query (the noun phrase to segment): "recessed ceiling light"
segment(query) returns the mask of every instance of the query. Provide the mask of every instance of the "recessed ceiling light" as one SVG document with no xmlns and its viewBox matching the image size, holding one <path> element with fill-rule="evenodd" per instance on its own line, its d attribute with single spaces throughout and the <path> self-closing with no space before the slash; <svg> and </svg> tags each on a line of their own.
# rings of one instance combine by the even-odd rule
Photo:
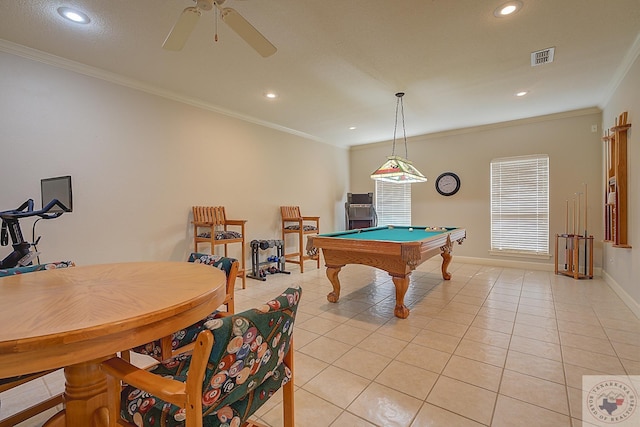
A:
<svg viewBox="0 0 640 427">
<path fill-rule="evenodd" d="M 59 7 L 57 10 L 62 17 L 75 23 L 84 24 L 89 24 L 90 20 L 89 16 L 82 12 L 66 7 Z"/>
<path fill-rule="evenodd" d="M 272 92 L 267 92 L 263 95 L 267 98 L 270 99 L 274 99 L 278 97 L 278 95 L 276 93 Z"/>
<path fill-rule="evenodd" d="M 528 91 L 520 91 L 515 94 L 516 97 L 522 97 L 528 94 Z"/>
<path fill-rule="evenodd" d="M 503 4 L 497 8 L 496 8 L 494 12 L 494 16 L 499 17 L 504 17 L 512 15 L 520 10 L 523 6 L 522 2 L 518 0 L 514 0 Z"/>
<path fill-rule="evenodd" d="M 348 130 L 354 130 L 358 128 L 356 126 L 352 126 L 348 128 L 350 129 Z"/>
</svg>

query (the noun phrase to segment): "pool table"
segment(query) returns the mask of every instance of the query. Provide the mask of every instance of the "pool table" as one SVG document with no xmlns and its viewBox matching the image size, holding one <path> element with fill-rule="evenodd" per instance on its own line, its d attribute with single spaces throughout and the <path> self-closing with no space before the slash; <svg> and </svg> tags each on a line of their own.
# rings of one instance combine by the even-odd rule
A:
<svg viewBox="0 0 640 427">
<path fill-rule="evenodd" d="M 443 259 L 441 270 L 444 279 L 449 280 L 451 275 L 447 270 L 452 258 L 451 254 L 454 242 L 461 244 L 466 237 L 466 230 L 462 228 L 450 227 L 400 226 L 385 226 L 308 236 L 307 251 L 311 256 L 318 256 L 318 250 L 321 249 L 325 260 L 327 276 L 333 287 L 333 291 L 326 296 L 330 302 L 337 302 L 340 296 L 340 283 L 338 277 L 341 268 L 347 264 L 361 264 L 378 268 L 389 273 L 396 288 L 396 302 L 394 313 L 398 318 L 408 318 L 409 310 L 404 304 L 404 297 L 409 285 L 409 276 L 418 265 L 437 254 L 441 255 Z"/>
</svg>

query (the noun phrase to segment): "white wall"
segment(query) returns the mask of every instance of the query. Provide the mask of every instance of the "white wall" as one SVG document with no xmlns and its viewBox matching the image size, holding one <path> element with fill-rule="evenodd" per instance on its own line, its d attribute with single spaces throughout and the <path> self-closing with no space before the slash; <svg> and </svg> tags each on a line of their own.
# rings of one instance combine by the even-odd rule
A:
<svg viewBox="0 0 640 427">
<path fill-rule="evenodd" d="M 555 234 L 565 233 L 566 200 L 572 200 L 576 192 L 583 192 L 585 182 L 588 189 L 588 232 L 595 237 L 596 268 L 601 265 L 602 215 L 601 210 L 601 150 L 600 131 L 592 132 L 592 125 L 600 126 L 601 112 L 596 108 L 560 114 L 412 138 L 408 143 L 409 158 L 428 179 L 426 183 L 412 184 L 412 223 L 416 225 L 436 226 L 451 225 L 467 228 L 467 239 L 463 244 L 454 248 L 454 256 L 473 258 L 478 262 L 509 265 L 509 261 L 537 264 L 537 268 L 552 270 L 553 256 L 541 259 L 489 256 L 490 242 L 490 162 L 494 158 L 536 154 L 548 154 L 550 161 L 550 254 L 554 252 Z M 374 185 L 369 176 L 391 152 L 391 142 L 353 148 L 351 159 L 351 182 L 353 192 L 374 192 Z M 457 194 L 447 197 L 439 195 L 435 188 L 435 179 L 444 171 L 454 171 L 461 178 L 461 188 Z M 404 156 L 404 146 L 395 152 Z"/>
<path fill-rule="evenodd" d="M 71 258 L 79 264 L 155 260 L 184 260 L 192 248 L 191 209 L 193 205 L 225 205 L 229 219 L 247 219 L 247 240 L 280 238 L 280 205 L 300 205 L 304 214 L 321 216 L 321 231 L 329 232 L 342 227 L 344 220 L 342 212 L 348 179 L 348 151 L 254 124 L 15 55 L 0 52 L 0 139 L 2 159 L 0 169 L 0 210 L 14 209 L 29 197 L 40 207 L 40 179 L 68 174 L 72 176 L 74 211 L 57 219 L 38 223 L 36 233 L 43 236 L 39 247 L 42 262 Z M 24 220 L 21 226 L 26 239 L 31 240 L 31 222 Z M 11 251 L 10 246 L 0 248 L 0 258 L 4 257 Z"/>
<path fill-rule="evenodd" d="M 614 248 L 608 242 L 604 247 L 604 275 L 607 281 L 618 294 L 627 301 L 631 298 L 634 302 L 630 306 L 640 318 L 640 180 L 640 174 L 637 170 L 640 166 L 640 111 L 640 57 L 636 56 L 635 61 L 605 106 L 603 113 L 603 127 L 609 128 L 615 125 L 615 119 L 623 112 L 628 111 L 628 121 L 632 126 L 628 133 L 628 219 L 628 241 L 633 249 Z M 602 192 L 604 192 L 604 171 L 603 174 Z"/>
</svg>

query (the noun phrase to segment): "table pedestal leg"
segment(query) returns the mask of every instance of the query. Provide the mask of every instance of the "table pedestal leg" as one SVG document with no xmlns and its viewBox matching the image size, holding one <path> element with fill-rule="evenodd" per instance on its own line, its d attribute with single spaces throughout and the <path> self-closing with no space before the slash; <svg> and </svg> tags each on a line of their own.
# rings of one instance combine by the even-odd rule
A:
<svg viewBox="0 0 640 427">
<path fill-rule="evenodd" d="M 447 269 L 452 259 L 452 256 L 449 250 L 442 250 L 441 254 L 443 261 L 441 269 L 442 273 L 442 276 L 444 280 L 450 280 L 451 278 L 451 273 L 448 272 Z"/>
<path fill-rule="evenodd" d="M 396 317 L 404 319 L 408 317 L 410 311 L 404 304 L 404 297 L 408 288 L 409 282 L 409 276 L 401 277 L 397 277 L 393 276 L 392 280 L 396 288 L 396 305 L 394 311 Z"/>
<path fill-rule="evenodd" d="M 100 427 L 108 427 L 108 413 L 104 409 L 107 405 L 107 394 L 106 377 L 99 367 L 99 363 L 107 358 L 101 359 L 69 366 L 64 369 L 66 382 L 64 398 L 65 402 L 65 410 L 52 418 L 44 425 L 48 427 L 56 427 L 60 426 L 73 427 L 83 426 Z"/>
<path fill-rule="evenodd" d="M 335 267 L 331 267 L 327 266 L 326 274 L 333 287 L 333 291 L 327 295 L 327 301 L 334 303 L 338 301 L 340 296 L 340 283 L 338 277 L 338 275 L 342 267 L 342 266 Z"/>
</svg>

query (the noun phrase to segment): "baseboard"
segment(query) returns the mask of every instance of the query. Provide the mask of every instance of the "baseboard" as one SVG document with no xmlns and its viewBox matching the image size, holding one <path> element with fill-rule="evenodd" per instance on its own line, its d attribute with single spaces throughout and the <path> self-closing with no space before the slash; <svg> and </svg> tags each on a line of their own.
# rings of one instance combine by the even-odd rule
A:
<svg viewBox="0 0 640 427">
<path fill-rule="evenodd" d="M 640 304 L 633 299 L 626 291 L 626 290 L 619 285 L 610 275 L 603 271 L 602 276 L 605 281 L 610 287 L 622 300 L 636 316 L 636 317 L 640 319 Z"/>
<path fill-rule="evenodd" d="M 554 272 L 555 268 L 554 264 L 529 262 L 520 260 L 511 260 L 491 258 L 481 258 L 458 256 L 454 255 L 453 262 L 458 261 L 466 263 L 490 266 L 514 268 L 532 270 Z M 594 277 L 601 277 L 602 273 L 602 269 L 598 267 L 599 268 L 594 268 Z"/>
</svg>

